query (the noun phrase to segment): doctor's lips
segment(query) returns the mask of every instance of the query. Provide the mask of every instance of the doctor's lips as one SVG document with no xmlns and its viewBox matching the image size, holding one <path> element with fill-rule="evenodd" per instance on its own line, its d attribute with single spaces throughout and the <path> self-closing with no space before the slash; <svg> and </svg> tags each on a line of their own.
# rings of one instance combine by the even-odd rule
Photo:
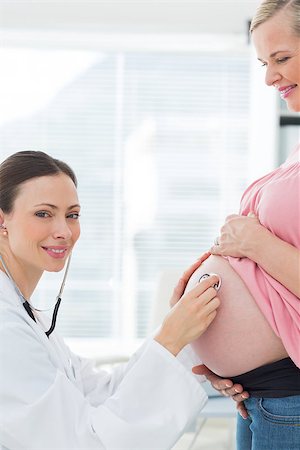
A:
<svg viewBox="0 0 300 450">
<path fill-rule="evenodd" d="M 48 255 L 56 259 L 63 259 L 65 256 L 69 248 L 70 247 L 62 246 L 42 246 L 42 248 L 46 251 Z"/>
</svg>

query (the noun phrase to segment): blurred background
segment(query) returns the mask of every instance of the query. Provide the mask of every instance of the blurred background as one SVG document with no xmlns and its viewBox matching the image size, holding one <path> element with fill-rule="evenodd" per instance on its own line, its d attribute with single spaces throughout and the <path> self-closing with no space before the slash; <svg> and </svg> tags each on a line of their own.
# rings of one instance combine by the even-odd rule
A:
<svg viewBox="0 0 300 450">
<path fill-rule="evenodd" d="M 158 280 L 165 270 L 174 269 L 182 271 L 211 246 L 227 214 L 238 213 L 240 196 L 248 183 L 281 163 L 299 140 L 299 115 L 288 113 L 273 90 L 264 86 L 264 69 L 257 60 L 248 35 L 248 26 L 259 1 L 169 0 L 52 1 L 0 0 L 1 67 L 0 76 L 0 160 L 19 150 L 42 150 L 69 163 L 78 175 L 80 201 L 82 205 L 82 236 L 74 253 L 57 327 L 75 351 L 87 356 L 127 354 L 149 333 Z M 36 306 L 53 304 L 62 274 L 45 276 L 33 301 Z"/>
</svg>

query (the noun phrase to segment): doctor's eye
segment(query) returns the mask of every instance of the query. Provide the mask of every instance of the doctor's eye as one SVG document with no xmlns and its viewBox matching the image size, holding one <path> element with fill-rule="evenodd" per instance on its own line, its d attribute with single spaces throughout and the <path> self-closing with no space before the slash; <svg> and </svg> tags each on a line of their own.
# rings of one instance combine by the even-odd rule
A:
<svg viewBox="0 0 300 450">
<path fill-rule="evenodd" d="M 70 213 L 67 217 L 68 218 L 78 220 L 80 216 L 81 215 L 77 212 L 72 212 L 74 213 Z"/>
<path fill-rule="evenodd" d="M 42 218 L 46 218 L 50 217 L 50 214 L 46 211 L 39 211 L 35 213 L 36 216 Z"/>
</svg>

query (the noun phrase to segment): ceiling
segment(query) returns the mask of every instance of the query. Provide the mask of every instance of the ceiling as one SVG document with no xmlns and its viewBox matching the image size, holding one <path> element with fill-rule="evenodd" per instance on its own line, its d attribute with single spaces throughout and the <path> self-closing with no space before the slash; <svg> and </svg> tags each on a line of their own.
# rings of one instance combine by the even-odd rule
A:
<svg viewBox="0 0 300 450">
<path fill-rule="evenodd" d="M 64 0 L 37 0 L 0 0 L 0 29 L 53 30 L 86 31 L 110 33 L 118 32 L 135 33 L 235 33 L 247 33 L 247 24 L 260 0 L 130 0 L 88 0 L 84 1 Z"/>
</svg>

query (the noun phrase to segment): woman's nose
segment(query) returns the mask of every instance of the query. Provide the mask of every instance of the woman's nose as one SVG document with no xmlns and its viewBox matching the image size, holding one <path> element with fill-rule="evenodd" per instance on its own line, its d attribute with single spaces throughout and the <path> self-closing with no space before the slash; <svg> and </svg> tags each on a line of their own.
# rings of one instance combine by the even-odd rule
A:
<svg viewBox="0 0 300 450">
<path fill-rule="evenodd" d="M 265 81 L 266 85 L 271 86 L 278 82 L 281 78 L 281 77 L 280 73 L 271 66 L 267 66 L 265 77 Z"/>
</svg>

